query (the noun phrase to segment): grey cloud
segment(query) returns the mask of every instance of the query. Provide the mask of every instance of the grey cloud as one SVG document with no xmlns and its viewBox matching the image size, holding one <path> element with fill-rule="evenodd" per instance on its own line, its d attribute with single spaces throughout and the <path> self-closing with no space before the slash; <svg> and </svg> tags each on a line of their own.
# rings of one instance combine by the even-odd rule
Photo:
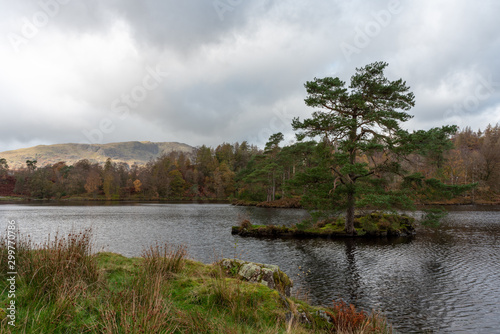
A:
<svg viewBox="0 0 500 334">
<path fill-rule="evenodd" d="M 483 93 L 475 104 L 479 77 L 490 78 L 495 84 L 500 82 L 500 39 L 497 22 L 500 11 L 500 2 L 489 0 L 477 4 L 466 0 L 441 2 L 427 1 L 400 2 L 400 10 L 384 23 L 379 15 L 388 11 L 394 0 L 364 1 L 273 1 L 269 0 L 241 1 L 220 0 L 220 3 L 233 4 L 220 16 L 211 0 L 186 1 L 132 0 L 71 0 L 55 15 L 19 57 L 4 58 L 0 53 L 0 69 L 3 73 L 14 65 L 22 69 L 22 62 L 44 58 L 43 66 L 53 66 L 53 71 L 44 72 L 48 85 L 58 83 L 46 98 L 30 90 L 34 86 L 12 78 L 0 78 L 0 97 L 4 102 L 0 113 L 13 120 L 0 125 L 0 152 L 9 143 L 33 143 L 35 139 L 43 143 L 86 142 L 81 130 L 97 129 L 102 119 L 111 118 L 116 129 L 102 138 L 105 142 L 130 140 L 183 141 L 192 145 L 216 145 L 223 141 L 255 140 L 260 146 L 274 130 L 292 131 L 277 115 L 276 110 L 286 110 L 288 115 L 305 117 L 312 111 L 304 105 L 304 82 L 315 77 L 338 76 L 347 82 L 356 68 L 378 60 L 390 62 L 386 74 L 392 79 L 404 78 L 416 96 L 416 107 L 409 112 L 415 115 L 409 127 L 430 127 L 457 120 L 464 124 L 485 121 L 491 113 L 491 120 L 500 119 L 500 86 L 494 86 L 490 94 Z M 123 118 L 112 109 L 113 101 L 142 84 L 148 68 L 159 65 L 170 74 Z M 0 33 L 19 32 L 23 17 L 31 18 L 41 8 L 38 0 L 23 0 L 0 5 Z M 83 41 L 94 37 L 103 39 L 89 55 L 73 53 L 57 42 Z M 122 60 L 115 49 L 104 44 L 117 36 L 112 29 L 123 29 L 134 45 L 124 45 L 127 58 Z M 455 105 L 469 103 L 470 107 L 449 117 Z M 341 47 L 347 43 L 357 50 L 347 58 Z M 49 62 L 55 48 L 63 58 Z M 28 108 L 24 102 L 32 96 L 39 99 Z M 360 46 L 360 33 L 370 36 Z M 102 58 L 117 57 L 116 61 L 98 61 Z M 0 46 L 10 48 L 5 38 Z M 22 75 L 28 80 L 37 75 Z"/>
<path fill-rule="evenodd" d="M 67 28 L 79 33 L 99 33 L 107 29 L 117 20 L 124 20 L 130 25 L 136 43 L 142 48 L 173 49 L 181 53 L 191 52 L 199 49 L 202 45 L 218 43 L 226 34 L 245 26 L 253 15 L 258 15 L 270 5 L 264 0 L 250 2 L 246 1 L 221 1 L 229 5 L 220 10 L 214 5 L 217 1 L 198 0 L 194 1 L 177 1 L 171 0 L 165 1 L 147 0 L 143 1 L 127 0 L 114 0 L 106 1 L 90 0 L 88 1 L 71 1 L 61 12 L 57 19 L 57 24 L 63 28 Z"/>
</svg>

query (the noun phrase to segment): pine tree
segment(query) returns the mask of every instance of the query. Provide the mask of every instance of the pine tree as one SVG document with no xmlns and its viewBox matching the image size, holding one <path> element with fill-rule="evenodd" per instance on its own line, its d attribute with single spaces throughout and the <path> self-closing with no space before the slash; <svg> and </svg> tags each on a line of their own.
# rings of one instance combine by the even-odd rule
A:
<svg viewBox="0 0 500 334">
<path fill-rule="evenodd" d="M 351 235 L 355 234 L 354 223 L 355 208 L 376 208 L 382 210 L 393 210 L 397 208 L 409 209 L 413 207 L 416 196 L 423 193 L 422 189 L 435 189 L 434 194 L 453 194 L 464 189 L 455 189 L 447 188 L 436 179 L 425 180 L 418 174 L 409 175 L 403 167 L 404 158 L 413 153 L 427 155 L 437 159 L 438 168 L 442 167 L 442 157 L 444 150 L 448 148 L 449 135 L 456 131 L 456 127 L 451 126 L 410 133 L 400 126 L 413 117 L 406 112 L 414 106 L 414 95 L 403 80 L 390 81 L 384 75 L 384 69 L 389 65 L 384 62 L 376 62 L 357 69 L 348 87 L 338 78 L 326 77 L 305 83 L 307 93 L 306 105 L 319 109 L 312 113 L 312 117 L 301 121 L 296 117 L 292 123 L 294 130 L 300 130 L 297 134 L 298 141 L 308 137 L 321 139 L 321 161 L 316 169 L 312 169 L 305 174 L 311 183 L 315 177 L 322 186 L 314 189 L 315 192 L 321 191 L 332 200 L 327 206 L 323 201 L 318 202 L 320 209 L 331 208 L 346 211 L 345 229 L 347 234 Z M 401 188 L 394 188 L 399 176 Z M 330 174 L 324 172 L 324 166 L 329 169 Z M 325 180 L 331 183 L 325 185 Z"/>
</svg>

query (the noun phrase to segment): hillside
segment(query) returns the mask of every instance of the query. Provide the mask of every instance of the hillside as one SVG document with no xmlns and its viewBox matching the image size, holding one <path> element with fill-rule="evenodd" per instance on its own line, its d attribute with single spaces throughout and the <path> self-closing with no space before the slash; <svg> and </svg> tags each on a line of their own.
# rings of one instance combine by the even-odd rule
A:
<svg viewBox="0 0 500 334">
<path fill-rule="evenodd" d="M 165 142 L 134 141 L 130 142 L 123 142 L 103 144 L 66 144 L 44 145 L 8 151 L 0 152 L 0 158 L 6 159 L 10 169 L 15 169 L 26 166 L 26 160 L 32 160 L 36 159 L 38 167 L 63 161 L 70 165 L 82 159 L 87 159 L 92 162 L 104 163 L 109 157 L 115 162 L 124 162 L 130 165 L 134 164 L 143 165 L 151 160 L 173 151 L 177 151 L 191 154 L 194 148 L 186 144 L 174 142 Z"/>
</svg>

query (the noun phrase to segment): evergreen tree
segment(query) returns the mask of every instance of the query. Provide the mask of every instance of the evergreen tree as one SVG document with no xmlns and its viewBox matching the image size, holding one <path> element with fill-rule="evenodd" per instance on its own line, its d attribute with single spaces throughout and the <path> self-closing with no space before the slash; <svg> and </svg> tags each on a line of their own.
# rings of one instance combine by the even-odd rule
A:
<svg viewBox="0 0 500 334">
<path fill-rule="evenodd" d="M 9 167 L 5 158 L 0 158 L 0 176 L 5 175 L 7 174 Z"/>
<path fill-rule="evenodd" d="M 406 112 L 414 106 L 414 95 L 403 80 L 390 81 L 384 75 L 384 70 L 388 64 L 384 62 L 376 62 L 357 69 L 348 86 L 338 78 L 328 77 L 305 83 L 307 94 L 305 104 L 319 110 L 312 112 L 312 117 L 301 121 L 296 117 L 292 123 L 294 130 L 299 130 L 297 137 L 299 141 L 307 137 L 320 138 L 322 142 L 321 165 L 328 167 L 331 176 L 317 168 L 310 171 L 309 177 L 315 177 L 322 182 L 331 182 L 328 187 L 314 190 L 327 194 L 331 201 L 327 207 L 338 210 L 342 209 L 346 211 L 345 229 L 347 234 L 351 235 L 355 234 L 354 223 L 355 208 L 371 207 L 383 210 L 391 210 L 399 208 L 409 209 L 413 207 L 416 190 L 409 187 L 441 189 L 442 184 L 434 178 L 432 182 L 399 182 L 404 187 L 396 189 L 392 187 L 398 176 L 402 178 L 407 176 L 407 172 L 403 169 L 402 162 L 411 153 L 425 152 L 440 155 L 439 150 L 447 147 L 446 134 L 457 128 L 451 127 L 415 132 L 411 134 L 399 126 L 413 117 Z M 423 181 L 420 175 L 412 175 L 413 180 Z M 324 202 L 318 202 L 319 208 L 325 209 Z"/>
<path fill-rule="evenodd" d="M 262 188 L 266 189 L 266 194 L 265 201 L 272 201 L 276 199 L 277 188 L 280 184 L 281 180 L 280 176 L 282 172 L 282 166 L 279 165 L 278 156 L 281 150 L 279 144 L 284 138 L 282 133 L 277 133 L 272 135 L 271 135 L 265 147 L 263 154 L 257 155 L 251 163 L 252 168 L 251 172 L 247 171 L 242 172 L 246 175 L 243 180 L 248 184 L 258 185 L 257 188 Z"/>
</svg>

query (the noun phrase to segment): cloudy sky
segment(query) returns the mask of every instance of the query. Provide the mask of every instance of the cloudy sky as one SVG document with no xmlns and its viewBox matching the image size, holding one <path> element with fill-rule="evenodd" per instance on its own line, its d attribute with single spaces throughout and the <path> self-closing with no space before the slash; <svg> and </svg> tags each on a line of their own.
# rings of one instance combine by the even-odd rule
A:
<svg viewBox="0 0 500 334">
<path fill-rule="evenodd" d="M 500 1 L 440 0 L 389 1 L 333 0 L 176 0 L 0 0 L 0 151 L 45 144 L 68 143 L 101 143 L 138 140 L 183 142 L 195 146 L 205 144 L 212 146 L 225 142 L 247 141 L 262 146 L 271 134 L 280 131 L 286 134 L 287 141 L 294 139 L 290 124 L 293 117 L 307 117 L 313 111 L 304 105 L 305 92 L 304 83 L 316 77 L 337 76 L 347 82 L 356 68 L 378 60 L 389 62 L 386 74 L 390 79 L 404 78 L 416 97 L 416 106 L 411 112 L 415 117 L 405 126 L 409 129 L 425 129 L 446 124 L 470 126 L 475 130 L 500 121 Z"/>
</svg>

